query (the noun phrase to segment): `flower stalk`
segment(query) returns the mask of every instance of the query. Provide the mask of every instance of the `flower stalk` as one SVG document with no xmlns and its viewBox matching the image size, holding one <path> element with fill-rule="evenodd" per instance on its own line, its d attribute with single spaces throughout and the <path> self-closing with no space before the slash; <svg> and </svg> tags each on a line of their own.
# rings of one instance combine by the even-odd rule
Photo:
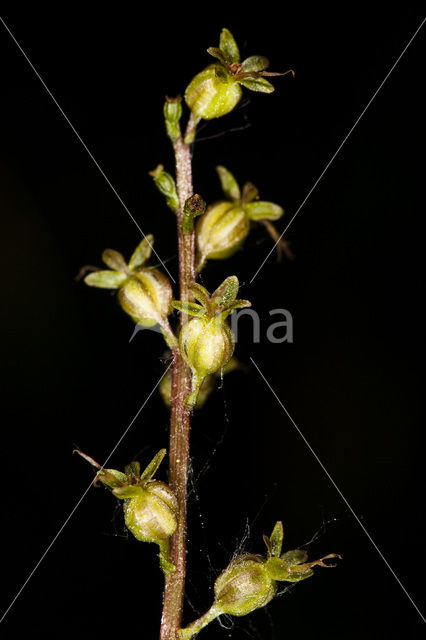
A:
<svg viewBox="0 0 426 640">
<path fill-rule="evenodd" d="M 192 392 L 191 371 L 181 356 L 178 348 L 173 348 L 173 364 L 169 446 L 169 483 L 176 496 L 178 504 L 178 527 L 171 540 L 170 557 L 175 567 L 175 571 L 166 577 L 160 635 L 160 640 L 174 640 L 181 625 L 186 571 L 186 511 L 191 409 L 185 403 L 185 398 Z M 195 279 L 195 247 L 194 232 L 185 232 L 183 226 L 186 201 L 193 195 L 191 153 L 191 147 L 182 137 L 178 123 L 171 136 L 175 157 L 177 189 L 179 201 L 179 207 L 177 213 L 177 229 L 178 239 L 180 299 L 187 301 L 191 298 L 190 287 Z M 191 113 L 185 135 L 185 139 L 193 140 L 195 136 L 196 124 Z M 186 320 L 185 314 L 181 314 L 181 327 Z"/>
</svg>

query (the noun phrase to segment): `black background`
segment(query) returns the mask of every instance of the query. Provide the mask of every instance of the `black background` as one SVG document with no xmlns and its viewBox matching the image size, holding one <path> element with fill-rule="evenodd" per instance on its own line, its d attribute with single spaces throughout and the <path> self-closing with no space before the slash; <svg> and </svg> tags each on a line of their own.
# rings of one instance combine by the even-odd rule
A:
<svg viewBox="0 0 426 640">
<path fill-rule="evenodd" d="M 244 250 L 226 262 L 209 264 L 202 279 L 212 289 L 228 274 L 238 273 L 243 298 L 249 298 L 261 317 L 262 342 L 252 345 L 250 322 L 242 320 L 237 355 L 247 365 L 252 356 L 416 603 L 424 611 L 424 483 L 422 435 L 424 332 L 423 326 L 424 78 L 425 30 L 417 37 L 287 232 L 297 259 L 277 265 L 273 255 L 252 284 L 248 284 L 272 245 L 260 228 L 252 232 Z M 2 16 L 146 234 L 154 232 L 156 249 L 174 275 L 177 270 L 174 221 L 147 173 L 162 161 L 170 171 L 174 164 L 162 122 L 163 96 L 181 93 L 192 76 L 210 61 L 203 49 L 216 44 L 222 25 L 231 28 L 244 54 L 267 54 L 274 70 L 296 69 L 296 78 L 277 79 L 274 95 L 247 94 L 235 113 L 205 126 L 199 137 L 224 135 L 196 143 L 194 151 L 194 188 L 210 201 L 221 196 L 214 166 L 225 163 L 241 181 L 253 180 L 264 198 L 284 204 L 286 215 L 277 225 L 284 228 L 422 20 L 421 8 L 357 5 L 287 8 L 281 16 L 271 3 L 257 8 L 159 5 L 140 16 L 132 5 L 100 10 L 95 16 L 69 5 L 55 11 L 7 11 Z M 108 292 L 91 290 L 73 279 L 83 264 L 100 264 L 100 252 L 109 245 L 129 256 L 141 236 L 5 29 L 1 27 L 1 158 L 3 356 L 2 555 L 2 610 L 6 609 L 90 483 L 93 470 L 71 453 L 74 445 L 104 461 L 165 369 L 160 335 L 141 331 L 129 344 L 133 326 Z M 213 625 L 202 633 L 204 638 L 366 638 L 423 638 L 424 623 L 253 366 L 248 374 L 232 373 L 193 422 L 188 601 L 184 618 L 188 621 L 211 604 L 213 580 L 237 549 L 262 552 L 261 534 L 283 519 L 287 548 L 298 547 L 320 533 L 309 549 L 311 558 L 340 551 L 345 559 L 336 570 L 317 570 L 316 575 L 249 617 Z M 34 637 L 117 635 L 157 638 L 163 585 L 153 548 L 126 537 L 120 511 L 108 491 L 92 489 L 88 493 L 2 623 L 5 637 L 19 637 L 30 622 Z M 111 465 L 121 469 L 133 456 L 145 461 L 167 443 L 167 411 L 155 393 L 112 457 Z M 294 317 L 294 344 L 270 344 L 266 338 L 270 308 L 287 308 Z"/>
</svg>

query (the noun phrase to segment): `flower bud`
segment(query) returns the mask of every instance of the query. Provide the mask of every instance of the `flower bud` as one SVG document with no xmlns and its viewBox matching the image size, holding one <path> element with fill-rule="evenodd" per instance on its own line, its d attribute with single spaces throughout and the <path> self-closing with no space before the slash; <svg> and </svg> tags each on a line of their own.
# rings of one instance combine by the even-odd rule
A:
<svg viewBox="0 0 426 640">
<path fill-rule="evenodd" d="M 239 286 L 237 276 L 231 276 L 226 279 L 211 296 L 207 290 L 197 283 L 192 283 L 191 292 L 198 302 L 173 301 L 172 306 L 187 315 L 196 316 L 183 325 L 179 337 L 179 346 L 181 355 L 192 371 L 192 392 L 185 401 L 191 406 L 195 406 L 200 387 L 205 377 L 216 372 L 224 367 L 230 360 L 234 350 L 234 339 L 230 328 L 226 322 L 226 318 L 235 309 L 250 306 L 249 301 L 236 299 Z"/>
<path fill-rule="evenodd" d="M 276 582 L 270 578 L 265 569 L 264 560 L 261 556 L 248 555 L 236 558 L 216 580 L 214 589 L 215 593 L 215 607 L 223 613 L 235 616 L 244 616 L 269 603 L 276 593 Z"/>
<path fill-rule="evenodd" d="M 163 111 L 166 125 L 167 134 L 172 141 L 173 142 L 179 138 L 181 134 L 179 125 L 180 119 L 182 115 L 182 110 L 181 97 L 179 96 L 176 98 L 172 98 L 166 97 L 166 101 L 164 105 Z"/>
<path fill-rule="evenodd" d="M 172 211 L 176 212 L 179 208 L 179 200 L 175 181 L 169 173 L 165 171 L 163 165 L 159 164 L 154 170 L 149 173 L 152 177 L 157 188 L 164 196 L 167 204 Z"/>
</svg>

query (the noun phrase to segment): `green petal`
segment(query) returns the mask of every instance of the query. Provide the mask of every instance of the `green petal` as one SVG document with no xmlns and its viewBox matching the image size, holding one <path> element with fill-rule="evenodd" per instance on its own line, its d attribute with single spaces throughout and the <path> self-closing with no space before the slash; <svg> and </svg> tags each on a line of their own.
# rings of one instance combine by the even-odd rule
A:
<svg viewBox="0 0 426 640">
<path fill-rule="evenodd" d="M 251 56 L 244 60 L 241 66 L 241 72 L 255 72 L 262 71 L 269 67 L 269 61 L 266 57 L 262 56 L 255 55 Z"/>
<path fill-rule="evenodd" d="M 239 201 L 241 198 L 241 194 L 239 186 L 232 173 L 223 166 L 217 166 L 216 169 L 221 183 L 222 189 L 227 198 L 233 201 Z"/>
<path fill-rule="evenodd" d="M 244 206 L 244 210 L 250 219 L 254 221 L 257 221 L 265 219 L 268 220 L 278 220 L 282 216 L 284 212 L 283 208 L 276 204 L 271 202 L 263 201 L 256 201 L 248 203 Z"/>
<path fill-rule="evenodd" d="M 238 47 L 234 38 L 229 30 L 224 27 L 221 32 L 220 39 L 220 48 L 226 58 L 227 62 L 240 62 L 240 56 Z"/>
<path fill-rule="evenodd" d="M 85 283 L 90 286 L 101 288 L 110 289 L 117 289 L 124 283 L 128 276 L 124 273 L 117 271 L 108 270 L 102 271 L 104 270 L 91 273 L 84 278 Z"/>
<path fill-rule="evenodd" d="M 151 255 L 153 247 L 154 240 L 154 236 L 150 234 L 143 238 L 143 239 L 133 253 L 131 257 L 128 265 L 130 270 L 134 271 L 140 268 L 147 262 Z"/>
<path fill-rule="evenodd" d="M 245 78 L 237 80 L 239 84 L 252 91 L 258 92 L 269 93 L 273 93 L 274 89 L 273 85 L 268 81 L 264 78 L 261 77 L 257 78 Z"/>
<path fill-rule="evenodd" d="M 122 254 L 116 250 L 110 249 L 106 249 L 102 255 L 102 260 L 110 269 L 120 271 L 125 271 L 127 267 L 126 263 Z"/>
</svg>

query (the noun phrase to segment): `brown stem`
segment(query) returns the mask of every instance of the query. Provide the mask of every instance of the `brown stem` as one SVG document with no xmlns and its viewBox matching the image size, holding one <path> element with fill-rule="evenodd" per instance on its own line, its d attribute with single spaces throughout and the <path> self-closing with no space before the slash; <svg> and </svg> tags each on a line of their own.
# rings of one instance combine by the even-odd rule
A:
<svg viewBox="0 0 426 640">
<path fill-rule="evenodd" d="M 173 352 L 173 364 L 169 455 L 169 483 L 177 498 L 179 507 L 179 518 L 178 527 L 171 541 L 171 560 L 176 567 L 175 572 L 166 576 L 160 636 L 160 640 L 176 640 L 181 623 L 185 585 L 186 563 L 186 509 L 189 454 L 190 410 L 185 405 L 185 399 L 191 392 L 191 373 L 176 347 Z M 176 165 L 177 186 L 180 205 L 177 220 L 179 267 L 180 300 L 190 299 L 189 286 L 195 279 L 194 255 L 195 251 L 194 234 L 183 234 L 182 223 L 185 201 L 193 195 L 191 157 L 191 148 L 180 135 L 173 143 Z M 185 137 L 192 140 L 196 125 L 191 114 Z M 182 313 L 181 324 L 187 320 Z"/>
</svg>

